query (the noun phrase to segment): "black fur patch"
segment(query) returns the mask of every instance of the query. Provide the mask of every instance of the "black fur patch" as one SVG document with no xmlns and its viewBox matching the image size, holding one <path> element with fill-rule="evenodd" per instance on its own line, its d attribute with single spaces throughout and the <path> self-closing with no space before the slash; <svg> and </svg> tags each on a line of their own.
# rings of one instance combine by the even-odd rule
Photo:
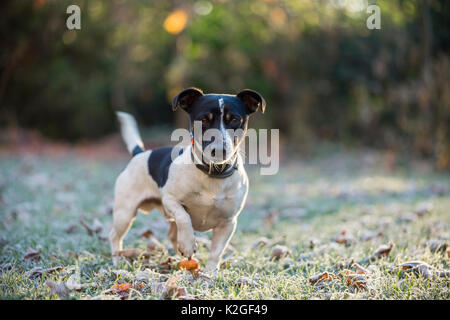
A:
<svg viewBox="0 0 450 320">
<path fill-rule="evenodd" d="M 144 150 L 140 147 L 137 145 L 133 148 L 132 153 L 132 155 L 133 157 L 138 154 L 143 152 Z"/>
<path fill-rule="evenodd" d="M 148 160 L 148 170 L 150 175 L 156 182 L 159 188 L 162 188 L 165 184 L 168 178 L 168 174 L 169 168 L 172 162 L 171 155 L 173 147 L 163 147 L 161 148 L 153 149 Z M 182 154 L 183 150 L 184 149 L 180 149 L 178 156 Z"/>
</svg>

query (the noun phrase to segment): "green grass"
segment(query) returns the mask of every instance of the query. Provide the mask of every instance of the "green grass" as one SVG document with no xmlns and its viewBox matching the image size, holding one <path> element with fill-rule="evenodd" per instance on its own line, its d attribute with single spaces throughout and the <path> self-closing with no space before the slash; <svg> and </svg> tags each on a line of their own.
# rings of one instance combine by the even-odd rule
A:
<svg viewBox="0 0 450 320">
<path fill-rule="evenodd" d="M 232 240 L 234 251 L 228 251 L 224 258 L 229 262 L 228 267 L 220 270 L 213 280 L 193 279 L 189 272 L 161 269 L 160 263 L 174 253 L 166 236 L 168 226 L 159 213 L 139 214 L 132 228 L 125 239 L 125 247 L 146 247 L 147 240 L 138 235 L 148 227 L 169 250 L 148 260 L 124 261 L 116 268 L 112 265 L 108 242 L 88 233 L 80 224 L 80 218 L 91 224 L 95 218 L 103 224 L 102 237 L 108 233 L 112 218 L 108 209 L 111 205 L 114 180 L 127 163 L 124 159 L 105 161 L 72 157 L 47 159 L 43 157 L 0 157 L 0 299 L 59 299 L 58 295 L 51 293 L 45 282 L 63 283 L 76 274 L 85 287 L 80 291 L 69 290 L 66 298 L 87 299 L 100 296 L 104 299 L 119 299 L 120 295 L 108 293 L 112 285 L 123 282 L 136 284 L 135 274 L 147 268 L 154 270 L 153 279 L 146 282 L 143 287 L 131 290 L 127 299 L 161 299 L 161 294 L 152 284 L 165 281 L 176 274 L 180 279 L 177 286 L 185 287 L 188 293 L 204 299 L 449 299 L 449 278 L 434 276 L 428 278 L 399 270 L 398 264 L 414 260 L 421 260 L 440 270 L 448 270 L 450 259 L 446 252 L 431 252 L 426 245 L 432 239 L 448 244 L 450 240 L 450 175 L 434 173 L 420 165 L 400 166 L 393 170 L 383 169 L 383 157 L 375 153 L 346 153 L 293 162 L 284 165 L 277 176 L 260 176 L 256 168 L 249 169 L 250 191 L 246 206 L 239 217 L 237 230 Z M 332 281 L 313 286 L 308 280 L 311 276 L 326 271 L 339 275 L 341 265 L 352 259 L 371 271 L 367 279 L 368 290 L 360 290 L 347 286 L 345 281 L 338 276 Z M 388 256 L 371 263 L 367 260 L 379 246 L 391 241 L 395 244 Z M 27 272 L 36 267 L 48 268 L 62 266 L 63 270 L 41 277 L 29 278 Z M 285 245 L 290 249 L 290 255 L 279 260 L 272 258 L 271 251 L 274 243 Z M 337 243 L 332 239 L 344 230 L 354 241 L 348 246 Z M 27 250 L 40 247 L 40 261 L 24 259 Z M 273 243 L 257 249 L 252 249 L 252 244 L 262 236 L 269 238 Z M 272 210 L 279 210 L 279 217 L 272 223 L 264 223 L 266 215 Z M 208 251 L 207 247 L 201 246 L 197 257 L 204 267 Z M 362 241 L 361 236 L 368 232 L 379 232 L 383 235 L 368 241 Z M 421 216 L 416 213 L 417 207 L 431 204 L 433 209 Z M 250 284 L 238 285 L 237 281 L 242 277 L 252 280 Z M 127 270 L 129 274 L 117 277 L 112 270 Z M 65 230 L 71 225 L 75 226 L 70 234 Z M 210 232 L 197 236 L 210 238 Z"/>
</svg>

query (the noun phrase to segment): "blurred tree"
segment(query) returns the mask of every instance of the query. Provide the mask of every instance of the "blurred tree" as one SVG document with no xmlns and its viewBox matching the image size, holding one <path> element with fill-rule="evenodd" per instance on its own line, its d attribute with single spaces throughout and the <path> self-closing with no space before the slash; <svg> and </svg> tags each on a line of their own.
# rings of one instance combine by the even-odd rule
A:
<svg viewBox="0 0 450 320">
<path fill-rule="evenodd" d="M 125 109 L 137 115 L 141 123 L 148 125 L 163 123 L 186 125 L 184 114 L 171 112 L 170 101 L 177 92 L 186 86 L 198 86 L 206 92 L 237 92 L 246 87 L 260 91 L 268 102 L 267 114 L 254 118 L 253 126 L 281 128 L 282 138 L 303 150 L 321 140 L 380 147 L 406 152 L 414 151 L 424 156 L 435 158 L 438 168 L 449 168 L 450 149 L 449 44 L 450 2 L 443 0 L 348 0 L 344 1 L 284 0 L 197 0 L 193 1 L 85 0 L 19 0 L 0 3 L 0 72 L 0 92 L 1 124 L 35 128 L 52 138 L 74 140 L 99 137 L 115 130 L 114 109 Z M 70 31 L 65 27 L 66 9 L 69 4 L 78 4 L 82 11 L 81 30 Z M 378 4 L 381 9 L 381 30 L 367 30 L 366 24 L 368 4 Z"/>
</svg>

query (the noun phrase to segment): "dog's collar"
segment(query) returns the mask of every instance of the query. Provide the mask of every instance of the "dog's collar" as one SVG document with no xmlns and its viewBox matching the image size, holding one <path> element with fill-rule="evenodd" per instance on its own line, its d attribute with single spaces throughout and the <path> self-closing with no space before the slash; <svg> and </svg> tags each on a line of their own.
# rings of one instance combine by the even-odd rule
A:
<svg viewBox="0 0 450 320">
<path fill-rule="evenodd" d="M 191 158 L 193 162 L 199 170 L 200 170 L 206 174 L 211 178 L 217 178 L 221 179 L 226 178 L 231 176 L 238 167 L 238 160 L 237 153 L 234 157 L 234 161 L 225 163 L 226 164 L 219 165 L 215 165 L 217 166 L 211 165 L 211 166 L 202 162 L 201 164 L 195 163 L 194 155 L 194 151 L 191 147 Z"/>
</svg>

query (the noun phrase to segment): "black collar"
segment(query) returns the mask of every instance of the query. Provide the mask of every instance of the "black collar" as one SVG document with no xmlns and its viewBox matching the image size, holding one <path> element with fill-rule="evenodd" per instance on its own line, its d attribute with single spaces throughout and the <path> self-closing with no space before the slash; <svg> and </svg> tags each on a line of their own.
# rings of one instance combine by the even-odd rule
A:
<svg viewBox="0 0 450 320">
<path fill-rule="evenodd" d="M 195 164 L 195 161 L 192 148 L 191 149 L 191 158 L 196 167 L 202 171 L 206 174 L 211 178 L 219 178 L 221 179 L 226 178 L 231 176 L 238 167 L 237 154 L 234 157 L 234 161 L 223 164 L 216 166 L 211 166 L 202 162 L 201 164 Z"/>
</svg>

